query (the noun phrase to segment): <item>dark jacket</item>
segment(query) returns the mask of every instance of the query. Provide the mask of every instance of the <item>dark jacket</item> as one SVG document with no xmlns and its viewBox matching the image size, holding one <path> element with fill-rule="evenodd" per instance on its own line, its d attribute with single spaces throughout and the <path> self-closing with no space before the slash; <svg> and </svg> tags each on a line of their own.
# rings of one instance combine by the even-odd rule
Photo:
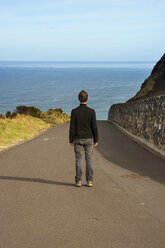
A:
<svg viewBox="0 0 165 248">
<path fill-rule="evenodd" d="M 96 115 L 94 110 L 86 106 L 86 104 L 80 104 L 79 107 L 76 108 L 72 110 L 71 115 L 70 127 L 69 136 L 69 142 L 72 143 L 73 143 L 74 139 L 82 139 L 93 138 L 95 143 L 98 142 L 98 133 L 96 119 Z"/>
</svg>

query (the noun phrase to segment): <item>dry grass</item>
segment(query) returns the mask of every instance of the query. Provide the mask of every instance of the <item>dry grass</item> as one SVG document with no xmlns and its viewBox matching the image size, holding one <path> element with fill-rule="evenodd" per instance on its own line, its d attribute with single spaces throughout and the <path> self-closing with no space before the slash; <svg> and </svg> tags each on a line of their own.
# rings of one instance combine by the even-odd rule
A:
<svg viewBox="0 0 165 248">
<path fill-rule="evenodd" d="M 24 140 L 26 140 L 33 137 L 38 134 L 38 133 L 51 127 L 53 125 L 49 123 L 45 123 L 43 120 L 26 115 L 18 115 L 16 118 L 12 119 L 0 119 L 0 150 L 1 150 L 10 146 L 14 144 L 16 144 Z"/>
<path fill-rule="evenodd" d="M 70 117 L 65 113 L 59 113 L 55 111 L 50 114 L 47 112 L 42 112 L 41 118 L 46 122 L 48 123 L 57 124 L 64 124 L 62 123 L 68 122 L 70 121 Z"/>
</svg>

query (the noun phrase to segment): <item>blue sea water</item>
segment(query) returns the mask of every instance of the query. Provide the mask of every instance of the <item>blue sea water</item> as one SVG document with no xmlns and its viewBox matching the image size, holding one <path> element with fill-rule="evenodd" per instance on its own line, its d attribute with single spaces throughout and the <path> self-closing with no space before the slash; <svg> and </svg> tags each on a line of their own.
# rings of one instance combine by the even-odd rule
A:
<svg viewBox="0 0 165 248">
<path fill-rule="evenodd" d="M 89 96 L 88 106 L 96 110 L 96 115 L 98 120 L 106 120 L 108 116 L 108 112 L 111 105 L 115 103 L 124 102 L 136 94 L 143 82 L 150 74 L 155 62 L 0 62 L 0 113 L 5 114 L 7 110 L 14 111 L 15 107 L 19 105 L 33 105 L 39 108 L 43 111 L 46 111 L 50 108 L 61 108 L 70 115 L 71 109 L 76 107 L 79 104 L 77 98 L 79 91 L 83 89 L 88 92 Z"/>
</svg>

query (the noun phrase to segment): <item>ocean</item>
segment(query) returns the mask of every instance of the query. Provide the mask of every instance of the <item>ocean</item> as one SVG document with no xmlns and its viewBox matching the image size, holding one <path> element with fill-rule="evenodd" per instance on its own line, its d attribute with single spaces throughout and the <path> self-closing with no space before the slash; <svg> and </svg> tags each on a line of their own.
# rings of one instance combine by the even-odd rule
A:
<svg viewBox="0 0 165 248">
<path fill-rule="evenodd" d="M 46 111 L 50 108 L 62 108 L 64 112 L 70 115 L 71 109 L 77 107 L 79 104 L 77 96 L 79 92 L 83 89 L 87 91 L 89 96 L 88 106 L 96 110 L 96 116 L 98 120 L 107 120 L 109 108 L 112 104 L 124 102 L 136 94 L 144 80 L 149 76 L 155 63 L 156 62 L 9 62 L 0 61 L 0 113 L 5 114 L 7 110 L 14 111 L 16 106 L 21 105 L 29 106 L 33 105 L 39 108 L 43 111 Z"/>
</svg>

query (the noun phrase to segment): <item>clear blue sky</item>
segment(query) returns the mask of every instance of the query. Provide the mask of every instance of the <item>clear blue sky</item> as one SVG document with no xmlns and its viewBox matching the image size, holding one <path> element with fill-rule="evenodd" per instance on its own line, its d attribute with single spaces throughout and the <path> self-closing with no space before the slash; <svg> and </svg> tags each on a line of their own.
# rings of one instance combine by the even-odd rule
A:
<svg viewBox="0 0 165 248">
<path fill-rule="evenodd" d="M 142 61 L 146 60 L 150 61 L 157 60 L 162 56 L 165 51 L 165 0 L 0 0 L 0 60 L 10 60 L 65 61 L 122 61 L 137 60 Z"/>
</svg>

